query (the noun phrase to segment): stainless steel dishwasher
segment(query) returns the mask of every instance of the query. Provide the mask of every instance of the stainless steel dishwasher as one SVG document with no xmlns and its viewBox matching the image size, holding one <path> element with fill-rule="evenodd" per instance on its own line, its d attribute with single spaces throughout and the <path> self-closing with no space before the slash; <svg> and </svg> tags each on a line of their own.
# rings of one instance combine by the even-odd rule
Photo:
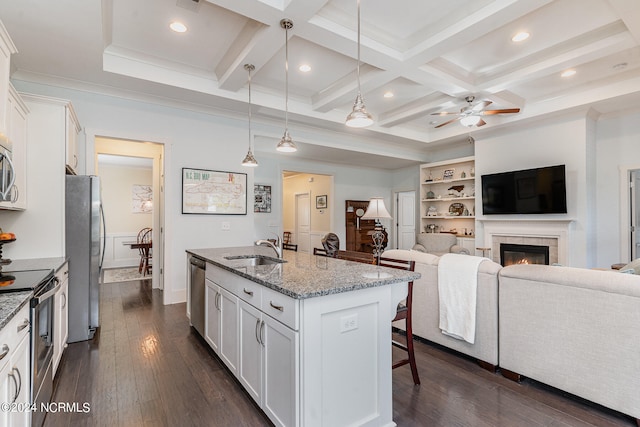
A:
<svg viewBox="0 0 640 427">
<path fill-rule="evenodd" d="M 205 261 L 204 261 L 191 255 L 190 260 L 190 308 L 191 324 L 200 334 L 203 338 L 205 334 Z"/>
</svg>

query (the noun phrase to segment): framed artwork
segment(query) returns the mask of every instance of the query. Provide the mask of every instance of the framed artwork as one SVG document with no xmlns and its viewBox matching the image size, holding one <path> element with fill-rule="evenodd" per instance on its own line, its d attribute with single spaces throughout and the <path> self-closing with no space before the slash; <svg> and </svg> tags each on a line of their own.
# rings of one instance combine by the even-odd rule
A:
<svg viewBox="0 0 640 427">
<path fill-rule="evenodd" d="M 316 209 L 326 209 L 327 207 L 327 195 L 319 195 L 321 196 L 316 196 Z"/>
<path fill-rule="evenodd" d="M 271 213 L 271 186 L 269 185 L 254 184 L 254 212 L 259 213 Z"/>
<path fill-rule="evenodd" d="M 247 174 L 230 172 L 188 168 L 182 168 L 182 214 L 210 214 L 233 215 L 247 215 Z"/>
<path fill-rule="evenodd" d="M 152 197 L 153 193 L 152 186 L 150 185 L 135 185 L 135 183 L 132 187 L 132 213 L 151 213 L 153 209 Z"/>
</svg>

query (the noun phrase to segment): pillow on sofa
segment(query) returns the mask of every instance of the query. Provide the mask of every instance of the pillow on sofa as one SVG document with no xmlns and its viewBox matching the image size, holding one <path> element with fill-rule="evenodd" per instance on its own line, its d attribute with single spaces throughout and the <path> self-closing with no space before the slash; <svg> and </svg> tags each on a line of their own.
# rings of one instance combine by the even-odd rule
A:
<svg viewBox="0 0 640 427">
<path fill-rule="evenodd" d="M 636 274 L 640 274 L 640 258 L 637 258 L 620 269 L 620 273 L 621 272 Z M 624 270 L 633 270 L 633 272 L 627 271 Z"/>
</svg>

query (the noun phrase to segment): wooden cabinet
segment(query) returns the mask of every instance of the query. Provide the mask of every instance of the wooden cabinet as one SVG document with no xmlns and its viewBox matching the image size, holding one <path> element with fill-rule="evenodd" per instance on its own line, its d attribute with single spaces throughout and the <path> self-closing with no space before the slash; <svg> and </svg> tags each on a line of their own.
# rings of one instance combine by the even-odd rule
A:
<svg viewBox="0 0 640 427">
<path fill-rule="evenodd" d="M 55 309 L 54 324 L 55 329 L 54 334 L 53 374 L 54 379 L 65 348 L 67 347 L 68 329 L 68 263 L 66 263 L 57 271 L 56 276 L 61 285 L 54 298 L 54 311 Z"/>
<path fill-rule="evenodd" d="M 31 369 L 30 368 L 30 337 L 29 306 L 27 303 L 0 332 L 0 404 L 10 404 L 10 411 L 0 410 L 0 425 L 9 427 L 30 425 L 31 419 L 31 414 L 29 410 Z"/>
<path fill-rule="evenodd" d="M 365 219 L 360 218 L 366 211 L 370 201 L 346 200 L 345 205 L 346 244 L 345 247 L 347 251 L 352 251 L 372 253 L 374 249 L 373 241 L 371 236 L 375 228 L 375 220 Z M 388 239 L 386 229 L 384 232 L 383 248 L 387 247 Z"/>
<path fill-rule="evenodd" d="M 474 156 L 420 165 L 420 197 L 421 227 L 420 232 L 449 232 L 455 234 L 460 238 L 473 238 L 475 234 L 475 196 L 476 192 L 475 165 Z M 466 246 L 469 242 L 463 242 Z"/>
</svg>

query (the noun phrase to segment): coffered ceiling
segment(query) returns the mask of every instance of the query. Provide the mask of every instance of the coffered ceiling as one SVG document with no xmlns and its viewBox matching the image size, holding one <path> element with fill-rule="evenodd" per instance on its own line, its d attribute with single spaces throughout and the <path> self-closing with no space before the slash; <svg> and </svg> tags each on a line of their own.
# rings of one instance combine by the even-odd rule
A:
<svg viewBox="0 0 640 427">
<path fill-rule="evenodd" d="M 12 58 L 12 78 L 149 97 L 235 114 L 246 114 L 247 82 L 246 62 L 256 66 L 251 85 L 255 120 L 267 122 L 284 121 L 285 32 L 278 23 L 286 17 L 295 23 L 289 34 L 289 97 L 290 129 L 294 140 L 323 147 L 323 143 L 305 137 L 317 126 L 339 135 L 331 150 L 346 148 L 355 152 L 362 151 L 362 140 L 373 141 L 373 154 L 420 160 L 427 147 L 465 138 L 468 134 L 573 111 L 588 111 L 605 115 L 640 108 L 640 0 L 361 0 L 361 83 L 365 104 L 376 120 L 371 128 L 352 130 L 343 124 L 357 93 L 357 0 L 112 0 L 95 1 L 78 0 L 3 0 L 0 4 L 0 16 L 20 52 Z M 432 115 L 441 111 L 456 112 L 467 105 L 464 99 L 471 94 L 478 101 L 491 101 L 490 109 L 521 108 L 518 114 L 484 116 L 485 127 L 468 129 L 456 122 L 440 128 L 434 128 L 453 117 Z M 177 34 L 168 28 L 171 21 L 183 22 L 188 31 Z M 519 43 L 511 41 L 516 32 L 527 31 L 531 37 Z M 560 77 L 568 68 L 577 72 L 571 77 Z M 304 63 L 312 69 L 306 73 L 298 69 Z M 261 143 L 255 151 L 273 148 Z"/>
</svg>

